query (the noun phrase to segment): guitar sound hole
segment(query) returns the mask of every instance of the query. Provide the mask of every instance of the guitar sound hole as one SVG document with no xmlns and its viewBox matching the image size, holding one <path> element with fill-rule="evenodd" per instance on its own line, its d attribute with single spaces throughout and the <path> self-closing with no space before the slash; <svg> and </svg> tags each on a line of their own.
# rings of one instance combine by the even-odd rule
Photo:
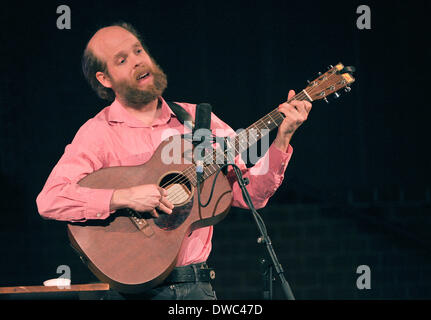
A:
<svg viewBox="0 0 431 320">
<path fill-rule="evenodd" d="M 192 187 L 190 181 L 184 175 L 177 173 L 172 173 L 166 175 L 160 182 L 160 186 L 167 190 L 168 194 L 167 199 L 176 206 L 179 206 L 187 202 L 191 198 L 192 192 Z"/>
<path fill-rule="evenodd" d="M 159 184 L 162 187 L 167 190 L 168 194 L 167 199 L 175 206 L 171 214 L 167 214 L 160 212 L 159 217 L 154 220 L 155 225 L 164 230 L 173 230 L 179 227 L 188 217 L 191 211 L 193 203 L 193 192 L 191 183 L 184 175 L 177 173 L 171 173 L 163 177 Z"/>
</svg>

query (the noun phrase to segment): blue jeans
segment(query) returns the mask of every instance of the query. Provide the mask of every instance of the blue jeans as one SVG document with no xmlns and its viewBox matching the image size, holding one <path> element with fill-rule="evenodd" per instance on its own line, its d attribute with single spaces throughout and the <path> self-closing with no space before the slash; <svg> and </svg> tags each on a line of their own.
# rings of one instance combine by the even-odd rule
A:
<svg viewBox="0 0 431 320">
<path fill-rule="evenodd" d="M 142 294 L 121 294 L 112 290 L 107 293 L 102 299 L 105 300 L 216 300 L 217 298 L 212 286 L 210 282 L 184 282 L 186 283 L 181 283 L 159 286 L 152 289 Z"/>
</svg>

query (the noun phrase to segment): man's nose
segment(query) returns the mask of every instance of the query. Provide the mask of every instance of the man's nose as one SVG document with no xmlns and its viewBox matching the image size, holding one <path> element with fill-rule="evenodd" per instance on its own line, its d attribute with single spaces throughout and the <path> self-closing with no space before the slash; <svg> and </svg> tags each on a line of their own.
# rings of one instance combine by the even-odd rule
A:
<svg viewBox="0 0 431 320">
<path fill-rule="evenodd" d="M 144 58 L 141 56 L 135 56 L 134 61 L 134 67 L 136 68 L 143 65 L 144 61 Z"/>
</svg>

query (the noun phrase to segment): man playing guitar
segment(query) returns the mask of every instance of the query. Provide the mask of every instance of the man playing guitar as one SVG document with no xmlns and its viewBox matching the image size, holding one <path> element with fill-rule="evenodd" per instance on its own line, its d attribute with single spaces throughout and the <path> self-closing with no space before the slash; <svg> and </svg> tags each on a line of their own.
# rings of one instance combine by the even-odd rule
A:
<svg viewBox="0 0 431 320">
<path fill-rule="evenodd" d="M 149 160 L 160 143 L 166 130 L 174 129 L 184 133 L 184 127 L 177 119 L 162 96 L 167 84 L 166 76 L 151 56 L 134 28 L 128 24 L 123 23 L 103 28 L 97 31 L 88 43 L 83 56 L 83 71 L 88 81 L 101 98 L 113 102 L 81 127 L 50 175 L 37 199 L 39 213 L 43 218 L 74 222 L 106 219 L 116 211 L 123 208 L 129 208 L 139 212 L 147 212 L 155 217 L 171 214 L 175 205 L 168 199 L 168 191 L 154 183 L 116 189 L 96 189 L 79 186 L 79 181 L 96 170 L 116 166 L 138 166 Z M 251 168 L 247 168 L 239 156 L 234 160 L 249 181 L 247 188 L 256 208 L 263 208 L 282 182 L 285 170 L 293 151 L 290 142 L 293 134 L 307 118 L 312 106 L 310 102 L 296 100 L 279 105 L 278 109 L 285 117 L 278 130 L 277 136 L 265 155 Z M 189 272 L 198 276 L 191 281 L 166 281 L 145 293 L 147 297 L 154 299 L 215 299 L 215 295 L 204 270 L 209 270 L 205 263 L 210 253 L 213 227 L 209 226 L 193 231 L 182 243 L 173 273 Z M 232 186 L 233 206 L 247 208 L 238 185 L 230 167 L 227 175 Z M 212 113 L 211 128 L 234 131 Z M 196 104 L 178 103 L 185 110 L 194 116 Z M 289 91 L 289 99 L 296 93 Z"/>
</svg>

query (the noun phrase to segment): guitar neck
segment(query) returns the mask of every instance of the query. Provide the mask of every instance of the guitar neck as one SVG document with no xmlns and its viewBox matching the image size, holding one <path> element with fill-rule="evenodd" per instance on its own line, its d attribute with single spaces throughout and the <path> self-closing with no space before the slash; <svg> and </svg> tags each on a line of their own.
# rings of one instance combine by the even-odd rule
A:
<svg viewBox="0 0 431 320">
<path fill-rule="evenodd" d="M 233 147 L 236 154 L 242 153 L 248 149 L 263 137 L 276 128 L 278 128 L 284 119 L 286 117 L 277 109 L 275 109 L 269 113 L 235 136 L 233 143 Z M 294 100 L 304 101 L 305 100 L 311 102 L 311 100 L 305 89 L 287 101 L 288 103 Z"/>
<path fill-rule="evenodd" d="M 253 145 L 274 129 L 280 126 L 285 117 L 277 108 L 269 113 L 235 136 L 227 139 L 229 144 L 225 151 L 218 148 L 205 157 L 205 161 L 203 176 L 204 180 L 216 172 L 217 172 L 224 163 L 232 163 L 234 157 L 249 149 Z M 313 81 L 302 91 L 287 101 L 288 103 L 294 100 L 314 102 L 320 100 L 326 100 L 329 95 L 334 94 L 339 97 L 338 91 L 345 88 L 346 92 L 350 91 L 350 86 L 356 79 L 350 74 L 356 69 L 353 67 L 345 67 L 341 62 L 335 66 L 330 66 L 328 71 L 323 74 L 319 72 L 319 77 Z M 196 167 L 193 163 L 184 173 L 191 181 L 194 185 L 196 182 Z"/>
<path fill-rule="evenodd" d="M 205 163 L 203 177 L 205 179 L 217 172 L 223 164 L 229 162 L 231 163 L 236 156 L 249 149 L 254 144 L 274 129 L 280 126 L 285 117 L 278 109 L 275 109 L 235 136 L 230 138 L 225 150 L 218 148 L 215 150 L 205 158 Z M 289 102 L 296 100 L 303 100 L 312 101 L 304 89 L 303 91 L 293 97 L 286 102 Z M 189 178 L 194 185 L 196 182 L 195 174 L 196 166 L 193 164 L 185 173 Z"/>
</svg>

